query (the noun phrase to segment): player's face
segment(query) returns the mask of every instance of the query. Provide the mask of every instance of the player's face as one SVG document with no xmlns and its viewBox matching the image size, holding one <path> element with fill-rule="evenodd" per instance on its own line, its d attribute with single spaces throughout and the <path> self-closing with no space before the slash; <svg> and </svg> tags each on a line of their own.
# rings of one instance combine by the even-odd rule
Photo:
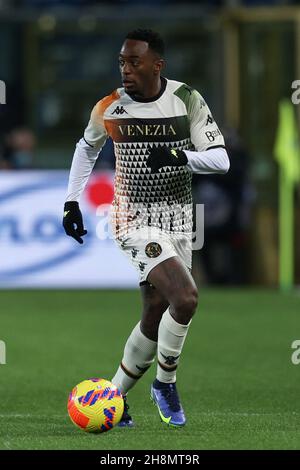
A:
<svg viewBox="0 0 300 470">
<path fill-rule="evenodd" d="M 135 94 L 146 97 L 153 88 L 154 84 L 156 84 L 157 78 L 163 65 L 163 60 L 158 58 L 158 57 L 149 47 L 147 42 L 137 40 L 127 39 L 122 46 L 119 56 L 119 65 L 122 78 L 122 82 L 126 92 L 129 94 Z"/>
</svg>

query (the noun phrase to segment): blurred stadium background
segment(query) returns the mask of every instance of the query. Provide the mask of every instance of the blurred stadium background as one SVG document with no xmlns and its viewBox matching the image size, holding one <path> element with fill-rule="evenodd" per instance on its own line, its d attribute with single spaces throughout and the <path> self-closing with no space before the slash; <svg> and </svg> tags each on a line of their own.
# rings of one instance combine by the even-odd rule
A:
<svg viewBox="0 0 300 470">
<path fill-rule="evenodd" d="M 0 104 L 0 321 L 0 337 L 7 345 L 7 364 L 0 369 L 6 383 L 23 382 L 27 403 L 13 395 L 3 400 L 0 414 L 7 424 L 3 427 L 0 448 L 100 448 L 95 438 L 79 440 L 65 417 L 65 398 L 76 381 L 102 373 L 110 378 L 120 357 L 123 344 L 139 315 L 139 305 L 136 274 L 111 240 L 102 236 L 107 220 L 105 212 L 112 199 L 114 159 L 112 144 L 108 141 L 101 153 L 82 201 L 82 207 L 89 234 L 83 247 L 64 235 L 61 224 L 68 174 L 75 145 L 81 136 L 94 103 L 120 85 L 117 56 L 126 33 L 136 27 L 157 29 L 167 42 L 165 77 L 185 82 L 199 90 L 207 101 L 217 122 L 223 131 L 231 160 L 231 171 L 224 177 L 194 177 L 194 201 L 205 204 L 205 248 L 194 254 L 194 276 L 204 295 L 187 350 L 182 373 L 182 383 L 200 379 L 202 400 L 193 416 L 189 433 L 170 439 L 166 434 L 154 436 L 133 434 L 124 445 L 117 430 L 113 441 L 106 435 L 102 448 L 152 448 L 257 448 L 300 448 L 299 410 L 295 406 L 299 371 L 290 361 L 291 344 L 299 335 L 299 294 L 293 289 L 300 281 L 300 228 L 299 175 L 292 184 L 292 203 L 289 239 L 290 277 L 280 285 L 286 292 L 280 294 L 279 173 L 285 166 L 284 157 L 279 166 L 274 151 L 279 122 L 279 104 L 285 97 L 291 104 L 292 82 L 300 78 L 300 1 L 219 0 L 186 2 L 165 0 L 140 1 L 52 0 L 0 0 L 0 80 L 5 83 L 5 104 Z M 138 417 L 147 426 L 154 411 L 145 410 L 140 388 L 134 392 Z M 112 351 L 112 337 L 105 340 L 98 324 L 105 316 L 104 330 L 112 332 L 107 317 L 115 319 L 117 337 Z M 195 392 L 190 384 L 183 392 L 187 404 Z M 298 129 L 300 120 L 300 104 L 293 108 Z M 44 426 L 52 405 L 59 411 Z M 83 288 L 118 289 L 87 293 Z M 96 353 L 109 359 L 100 363 Z M 24 425 L 22 438 L 16 431 Z"/>
<path fill-rule="evenodd" d="M 200 283 L 277 286 L 278 281 L 278 166 L 274 158 L 274 146 L 278 121 L 278 105 L 281 98 L 291 98 L 291 83 L 300 77 L 300 36 L 299 11 L 294 2 L 221 1 L 181 3 L 164 0 L 150 2 L 128 1 L 99 2 L 78 0 L 58 1 L 35 0 L 0 1 L 0 79 L 6 83 L 6 104 L 0 107 L 0 165 L 3 170 L 7 168 L 16 170 L 15 175 L 1 171 L 1 187 L 27 186 L 32 176 L 25 173 L 30 169 L 48 171 L 58 170 L 69 169 L 75 144 L 82 134 L 93 104 L 120 84 L 117 57 L 119 49 L 126 32 L 139 26 L 157 28 L 167 43 L 167 63 L 165 76 L 189 83 L 202 93 L 211 107 L 216 120 L 223 129 L 231 156 L 232 170 L 225 178 L 197 177 L 194 182 L 195 202 L 205 203 L 207 251 L 195 254 L 195 275 Z M 31 226 L 26 231 L 20 218 L 2 220 L 1 247 L 5 237 L 10 249 L 21 248 L 22 239 L 26 238 L 26 253 L 32 265 L 44 262 L 39 274 L 45 275 L 48 248 L 61 239 L 59 212 L 64 198 L 65 182 L 56 184 L 57 200 L 57 206 L 44 187 L 40 209 L 31 217 L 32 207 L 29 201 L 36 199 L 34 189 L 26 203 L 26 218 L 31 218 Z M 96 166 L 97 171 L 104 170 L 104 190 L 89 193 L 87 209 L 104 202 L 110 202 L 111 188 L 105 176 L 115 166 L 111 142 L 107 142 Z M 3 283 L 14 281 L 5 279 L 5 273 L 30 266 L 22 257 L 1 268 Z M 296 282 L 300 280 L 300 254 L 298 243 L 295 255 Z M 38 260 L 29 246 L 38 250 L 38 244 L 43 245 L 44 253 Z M 21 211 L 22 193 L 17 200 L 9 199 L 9 204 L 17 204 Z M 37 178 L 48 178 L 48 173 L 41 173 Z M 299 195 L 295 211 L 299 216 Z M 72 246 L 72 240 L 65 240 L 65 246 Z M 41 228 L 34 234 L 35 223 Z M 299 239 L 299 222 L 295 230 Z M 67 284 L 70 274 L 66 270 Z M 65 179 L 62 171 L 59 178 Z M 65 267 L 69 264 L 66 256 Z M 99 249 L 98 241 L 94 248 Z"/>
</svg>

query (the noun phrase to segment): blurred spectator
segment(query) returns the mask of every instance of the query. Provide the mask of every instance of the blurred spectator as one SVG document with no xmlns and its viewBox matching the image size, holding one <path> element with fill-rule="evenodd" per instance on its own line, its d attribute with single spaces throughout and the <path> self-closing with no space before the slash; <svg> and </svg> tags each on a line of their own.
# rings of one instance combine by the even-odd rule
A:
<svg viewBox="0 0 300 470">
<path fill-rule="evenodd" d="M 237 285 L 247 283 L 247 264 L 246 260 L 248 249 L 248 231 L 250 227 L 251 215 L 251 208 L 254 197 L 254 191 L 249 179 L 249 156 L 244 147 L 240 138 L 234 129 L 222 129 L 231 166 L 227 175 L 199 175 L 194 180 L 194 202 L 204 204 L 204 246 L 198 254 L 199 260 L 204 271 L 205 281 L 211 284 L 232 284 Z"/>
<path fill-rule="evenodd" d="M 33 167 L 33 161 L 34 151 L 36 144 L 36 139 L 32 131 L 25 127 L 21 127 L 11 130 L 4 138 L 4 147 L 2 151 L 2 159 L 0 167 L 7 169 L 29 169 Z"/>
</svg>

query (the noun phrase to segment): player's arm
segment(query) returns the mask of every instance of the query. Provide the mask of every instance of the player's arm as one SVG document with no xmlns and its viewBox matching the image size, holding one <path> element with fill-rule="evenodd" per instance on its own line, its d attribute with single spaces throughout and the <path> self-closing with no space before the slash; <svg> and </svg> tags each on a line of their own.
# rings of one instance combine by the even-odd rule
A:
<svg viewBox="0 0 300 470">
<path fill-rule="evenodd" d="M 196 151 L 185 151 L 187 158 L 187 166 L 193 173 L 206 174 L 212 173 L 217 174 L 224 174 L 229 170 L 230 164 L 223 137 L 216 123 L 208 106 L 198 91 L 192 90 L 187 103 L 188 117 L 190 124 L 191 139 Z"/>
<path fill-rule="evenodd" d="M 83 138 L 80 139 L 76 146 L 70 171 L 66 202 L 65 201 L 64 210 L 63 224 L 66 234 L 72 237 L 81 244 L 83 243 L 82 236 L 88 233 L 84 228 L 81 212 L 79 206 L 79 200 L 82 193 L 83 192 L 101 149 L 107 140 L 108 135 L 105 128 L 103 120 L 103 114 L 101 111 L 101 100 L 93 108 L 88 125 L 85 130 Z"/>
<path fill-rule="evenodd" d="M 150 167 L 152 172 L 157 172 L 162 166 L 186 166 L 191 172 L 201 174 L 223 174 L 228 171 L 230 165 L 228 156 L 225 148 L 224 139 L 218 127 L 215 122 L 209 109 L 202 97 L 196 90 L 191 90 L 186 101 L 187 112 L 190 125 L 191 140 L 195 148 L 195 151 L 173 149 L 168 147 L 163 147 L 153 148 L 150 152 L 147 163 Z"/>
</svg>

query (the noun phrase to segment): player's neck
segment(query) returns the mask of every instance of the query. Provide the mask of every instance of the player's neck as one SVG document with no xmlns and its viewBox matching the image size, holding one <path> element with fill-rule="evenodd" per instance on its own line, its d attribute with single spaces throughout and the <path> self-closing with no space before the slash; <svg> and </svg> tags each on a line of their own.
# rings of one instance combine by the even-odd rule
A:
<svg viewBox="0 0 300 470">
<path fill-rule="evenodd" d="M 141 98 L 146 99 L 151 99 L 155 97 L 160 93 L 162 85 L 161 79 L 160 75 L 155 82 L 149 86 L 149 88 L 143 91 L 143 94 L 141 94 L 137 97 Z"/>
<path fill-rule="evenodd" d="M 166 87 L 167 81 L 165 78 L 160 76 L 154 84 L 146 90 L 145 90 L 141 93 L 137 93 L 130 95 L 132 99 L 137 101 L 144 102 L 149 102 L 154 101 L 160 97 L 164 92 Z"/>
</svg>

